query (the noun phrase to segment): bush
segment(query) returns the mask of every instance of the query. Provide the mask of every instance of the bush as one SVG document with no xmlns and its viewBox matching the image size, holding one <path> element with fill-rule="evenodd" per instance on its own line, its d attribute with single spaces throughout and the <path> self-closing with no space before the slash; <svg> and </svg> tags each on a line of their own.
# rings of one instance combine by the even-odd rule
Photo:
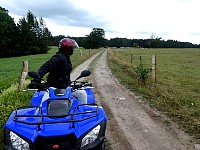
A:
<svg viewBox="0 0 200 150">
<path fill-rule="evenodd" d="M 15 85 L 13 85 L 9 88 L 3 91 L 1 95 L 0 96 L 0 149 L 3 149 L 3 130 L 4 124 L 5 124 L 7 120 L 10 115 L 17 107 L 26 106 L 30 105 L 31 98 L 33 94 L 32 92 L 18 92 L 17 88 L 17 84 Z"/>
<path fill-rule="evenodd" d="M 141 83 L 146 84 L 146 82 L 149 77 L 149 75 L 150 69 L 144 68 L 144 65 L 142 63 L 142 58 L 140 55 L 140 62 L 139 66 L 137 66 L 135 71 L 139 77 L 139 79 L 143 82 Z"/>
</svg>

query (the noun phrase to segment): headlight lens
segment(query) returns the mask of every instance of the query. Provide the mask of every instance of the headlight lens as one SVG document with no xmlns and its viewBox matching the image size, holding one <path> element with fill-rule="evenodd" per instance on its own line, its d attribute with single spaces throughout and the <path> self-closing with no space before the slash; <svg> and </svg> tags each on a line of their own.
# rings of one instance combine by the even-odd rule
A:
<svg viewBox="0 0 200 150">
<path fill-rule="evenodd" d="M 31 150 L 29 148 L 29 144 L 24 140 L 17 135 L 11 131 L 10 132 L 10 137 L 11 143 L 14 148 L 18 150 Z"/>
<path fill-rule="evenodd" d="M 97 126 L 85 136 L 82 140 L 81 147 L 85 147 L 84 146 L 93 142 L 97 139 L 100 129 L 101 126 L 99 125 Z"/>
</svg>

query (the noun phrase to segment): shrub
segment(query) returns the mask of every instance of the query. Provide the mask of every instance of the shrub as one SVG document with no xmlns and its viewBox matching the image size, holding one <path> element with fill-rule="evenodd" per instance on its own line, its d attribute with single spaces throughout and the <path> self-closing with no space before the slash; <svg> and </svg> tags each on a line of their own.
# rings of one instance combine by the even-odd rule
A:
<svg viewBox="0 0 200 150">
<path fill-rule="evenodd" d="M 149 75 L 150 69 L 144 67 L 143 63 L 142 62 L 142 58 L 140 55 L 140 62 L 139 66 L 137 66 L 135 71 L 137 75 L 138 75 L 140 80 L 141 80 L 143 84 L 146 84 L 146 82 L 149 77 Z"/>
</svg>

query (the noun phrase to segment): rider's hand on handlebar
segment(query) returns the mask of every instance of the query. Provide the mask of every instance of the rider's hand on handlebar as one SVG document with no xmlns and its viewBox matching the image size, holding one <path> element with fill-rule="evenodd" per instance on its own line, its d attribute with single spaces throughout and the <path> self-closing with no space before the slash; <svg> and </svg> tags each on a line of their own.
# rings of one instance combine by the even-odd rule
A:
<svg viewBox="0 0 200 150">
<path fill-rule="evenodd" d="M 41 83 L 41 79 L 35 78 L 33 79 L 32 79 L 30 84 L 28 86 L 29 89 L 37 89 L 38 88 L 37 85 Z"/>
<path fill-rule="evenodd" d="M 37 83 L 35 84 L 40 83 L 41 83 L 41 79 L 37 78 L 33 78 L 35 79 L 31 80 L 31 83 Z"/>
</svg>

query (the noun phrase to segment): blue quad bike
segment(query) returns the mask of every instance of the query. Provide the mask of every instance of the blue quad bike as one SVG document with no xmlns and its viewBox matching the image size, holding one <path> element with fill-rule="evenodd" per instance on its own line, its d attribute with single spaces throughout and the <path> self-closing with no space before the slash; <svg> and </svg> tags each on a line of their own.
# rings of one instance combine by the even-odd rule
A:
<svg viewBox="0 0 200 150">
<path fill-rule="evenodd" d="M 108 143 L 105 135 L 107 119 L 103 108 L 95 103 L 95 98 L 92 90 L 91 83 L 78 81 L 79 78 L 85 77 L 90 75 L 90 71 L 84 70 L 76 80 L 72 82 L 71 86 L 64 89 L 57 88 L 51 87 L 47 87 L 47 83 L 36 82 L 32 82 L 28 87 L 30 88 L 27 90 L 36 90 L 32 98 L 30 106 L 20 107 L 15 110 L 11 114 L 4 127 L 4 146 L 6 150 L 85 150 L 89 149 L 102 150 L 108 150 Z M 78 89 L 85 90 L 87 94 L 87 104 L 81 104 L 77 99 L 72 96 L 72 92 Z M 39 78 L 38 73 L 31 71 L 27 74 L 34 80 L 38 80 Z"/>
</svg>

